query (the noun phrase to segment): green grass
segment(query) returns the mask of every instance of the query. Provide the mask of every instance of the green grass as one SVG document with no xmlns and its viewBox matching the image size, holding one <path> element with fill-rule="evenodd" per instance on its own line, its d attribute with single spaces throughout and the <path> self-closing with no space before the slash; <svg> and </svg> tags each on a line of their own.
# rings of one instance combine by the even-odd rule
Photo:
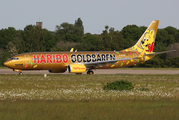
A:
<svg viewBox="0 0 179 120">
<path fill-rule="evenodd" d="M 128 70 L 179 70 L 179 68 L 119 68 L 117 69 Z"/>
<path fill-rule="evenodd" d="M 121 75 L 54 75 L 49 75 L 45 78 L 41 75 L 13 75 L 9 76 L 5 75 L 0 75 L 0 119 L 14 119 L 12 120 L 21 119 L 63 119 L 77 119 L 75 120 L 84 119 L 138 119 L 179 119 L 179 110 L 178 112 L 179 105 L 179 75 Z M 103 90 L 104 85 L 108 82 L 113 82 L 121 79 L 129 81 L 133 83 L 134 87 L 133 91 L 109 91 L 107 92 Z M 142 90 L 142 88 L 146 88 L 150 90 Z"/>
<path fill-rule="evenodd" d="M 100 120 L 111 120 L 128 119 L 137 120 L 152 119 L 150 120 L 157 119 L 166 119 L 166 120 L 170 119 L 174 120 L 179 118 L 179 110 L 178 112 L 179 105 L 177 101 L 163 100 L 152 101 L 150 100 L 130 100 L 108 101 L 104 101 L 94 100 L 92 101 L 69 101 L 17 101 L 13 102 L 9 101 L 1 101 L 0 104 L 0 110 L 1 108 L 0 115 L 1 119 L 5 120 L 10 119 L 14 119 L 12 120 L 19 119 L 35 120 L 54 119 L 58 120 L 60 119 L 64 120 L 68 119 L 72 119 L 81 120 L 79 119 L 91 120 L 95 119 Z"/>
<path fill-rule="evenodd" d="M 10 69 L 7 67 L 2 67 L 1 65 L 0 69 Z"/>
</svg>

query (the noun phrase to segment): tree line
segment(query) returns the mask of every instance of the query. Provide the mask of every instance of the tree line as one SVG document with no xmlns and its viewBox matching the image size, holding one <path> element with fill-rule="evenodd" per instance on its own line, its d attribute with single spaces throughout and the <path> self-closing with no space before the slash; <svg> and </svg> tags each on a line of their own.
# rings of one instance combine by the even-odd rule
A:
<svg viewBox="0 0 179 120">
<path fill-rule="evenodd" d="M 0 29 L 0 65 L 2 66 L 5 61 L 11 57 L 17 54 L 31 52 L 59 51 L 69 51 L 72 47 L 79 51 L 114 51 L 114 50 L 118 51 L 132 46 L 136 43 L 143 33 L 147 28 L 146 26 L 127 25 L 120 31 L 116 30 L 112 27 L 106 26 L 105 27 L 101 34 L 84 33 L 84 27 L 81 18 L 79 18 L 72 24 L 65 22 L 61 24 L 56 26 L 55 31 L 48 31 L 47 29 L 43 29 L 39 26 L 32 25 L 28 25 L 22 30 L 17 30 L 13 27 L 9 27 L 5 29 Z M 175 28 L 171 26 L 169 26 L 163 29 L 158 29 L 154 50 L 156 52 L 164 51 L 173 49 L 178 50 L 179 48 L 179 29 Z M 175 53 L 171 53 L 163 54 L 155 56 L 155 58 L 143 63 L 131 67 L 179 67 L 179 56 L 176 51 Z"/>
</svg>

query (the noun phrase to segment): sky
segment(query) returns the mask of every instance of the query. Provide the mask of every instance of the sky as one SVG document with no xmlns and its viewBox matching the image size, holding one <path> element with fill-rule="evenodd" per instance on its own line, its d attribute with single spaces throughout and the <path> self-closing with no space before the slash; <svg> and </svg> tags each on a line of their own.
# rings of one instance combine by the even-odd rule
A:
<svg viewBox="0 0 179 120">
<path fill-rule="evenodd" d="M 83 21 L 84 31 L 85 33 L 100 34 L 104 30 L 106 25 L 120 31 L 124 26 L 134 24 L 138 26 L 148 26 L 154 20 L 159 20 L 159 28 L 164 28 L 168 26 L 172 26 L 179 29 L 179 0 L 0 0 L 0 29 L 4 29 L 9 27 L 13 27 L 17 30 L 22 30 L 28 25 L 35 25 L 39 20 L 43 22 L 43 27 L 50 31 L 55 31 L 55 27 L 65 22 L 72 24 L 79 18 Z"/>
</svg>

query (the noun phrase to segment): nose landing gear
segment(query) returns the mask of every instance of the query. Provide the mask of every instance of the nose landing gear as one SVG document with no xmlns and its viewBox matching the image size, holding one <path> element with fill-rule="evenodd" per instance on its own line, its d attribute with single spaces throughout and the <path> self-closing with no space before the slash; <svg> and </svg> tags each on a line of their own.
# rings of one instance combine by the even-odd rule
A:
<svg viewBox="0 0 179 120">
<path fill-rule="evenodd" d="M 13 71 L 18 72 L 19 72 L 19 75 L 22 75 L 22 70 L 17 69 L 13 69 Z"/>
<path fill-rule="evenodd" d="M 20 72 L 19 71 L 19 75 L 22 75 L 24 73 Z"/>
</svg>

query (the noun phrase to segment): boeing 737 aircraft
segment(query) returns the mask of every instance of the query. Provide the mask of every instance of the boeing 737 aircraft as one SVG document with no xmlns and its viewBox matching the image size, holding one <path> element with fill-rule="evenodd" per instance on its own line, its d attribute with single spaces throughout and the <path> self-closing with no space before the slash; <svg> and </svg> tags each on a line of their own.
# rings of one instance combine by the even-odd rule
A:
<svg viewBox="0 0 179 120">
<path fill-rule="evenodd" d="M 18 72 L 20 73 L 21 75 L 23 70 L 49 70 L 50 73 L 62 73 L 66 71 L 70 73 L 74 73 L 79 74 L 83 73 L 87 71 L 87 74 L 94 74 L 93 69 L 102 69 L 117 68 L 121 68 L 134 65 L 138 63 L 142 63 L 153 58 L 156 54 L 160 54 L 169 52 L 173 52 L 175 50 L 169 51 L 159 52 L 157 53 L 153 52 L 155 40 L 157 32 L 159 22 L 158 20 L 154 20 L 146 30 L 136 44 L 130 48 L 125 49 L 120 51 L 95 51 L 77 52 L 73 52 L 73 49 L 69 52 L 37 52 L 20 54 L 13 57 L 5 62 L 4 65 Z"/>
</svg>

